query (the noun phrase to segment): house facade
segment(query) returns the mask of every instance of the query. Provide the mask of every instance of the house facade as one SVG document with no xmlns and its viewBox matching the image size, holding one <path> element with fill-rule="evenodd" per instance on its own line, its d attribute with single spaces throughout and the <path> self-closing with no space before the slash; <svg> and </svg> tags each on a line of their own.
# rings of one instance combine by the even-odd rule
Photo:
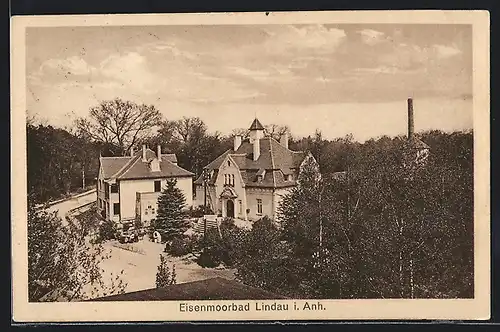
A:
<svg viewBox="0 0 500 332">
<path fill-rule="evenodd" d="M 273 138 L 264 136 L 264 128 L 257 118 L 255 119 L 249 129 L 249 139 L 243 140 L 241 136 L 234 136 L 234 147 L 228 150 L 214 160 L 204 168 L 205 178 L 202 174 L 195 182 L 195 206 L 204 206 L 205 198 L 212 211 L 225 217 L 235 218 L 252 221 L 257 220 L 265 216 L 275 219 L 283 195 L 297 185 L 297 179 L 302 165 L 308 158 L 316 162 L 311 154 L 300 151 L 293 151 L 288 148 L 288 138 L 285 134 L 279 142 Z"/>
<path fill-rule="evenodd" d="M 160 145 L 155 152 L 143 145 L 142 150 L 135 153 L 132 148 L 130 156 L 116 157 L 100 157 L 99 173 L 97 184 L 97 211 L 104 219 L 120 223 L 124 223 L 139 219 L 147 225 L 151 219 L 156 218 L 157 208 L 157 199 L 169 179 L 176 179 L 178 188 L 184 193 L 187 208 L 193 205 L 192 182 L 193 173 L 178 166 L 175 154 L 162 154 Z"/>
</svg>

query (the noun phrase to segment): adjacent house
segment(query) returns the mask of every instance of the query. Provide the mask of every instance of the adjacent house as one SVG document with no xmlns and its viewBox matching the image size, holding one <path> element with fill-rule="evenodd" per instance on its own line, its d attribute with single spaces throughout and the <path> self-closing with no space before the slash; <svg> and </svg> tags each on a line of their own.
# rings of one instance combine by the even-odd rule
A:
<svg viewBox="0 0 500 332">
<path fill-rule="evenodd" d="M 297 185 L 297 179 L 302 165 L 306 159 L 311 159 L 315 163 L 314 157 L 309 153 L 301 151 L 293 151 L 288 148 L 288 135 L 283 135 L 279 142 L 271 137 L 265 137 L 263 125 L 255 118 L 249 129 L 249 140 L 242 140 L 242 136 L 235 136 L 233 149 L 228 150 L 214 160 L 204 168 L 204 173 L 195 182 L 196 191 L 195 205 L 203 206 L 206 200 L 208 205 L 214 212 L 223 216 L 245 220 L 256 220 L 266 216 L 274 219 L 283 195 Z"/>
<path fill-rule="evenodd" d="M 193 202 L 192 193 L 192 173 L 178 166 L 175 154 L 162 154 L 160 145 L 155 152 L 143 145 L 142 150 L 135 153 L 132 148 L 130 156 L 112 157 L 100 157 L 99 173 L 97 187 L 97 210 L 105 219 L 123 223 L 138 219 L 147 223 L 156 216 L 157 208 L 157 199 L 168 179 L 177 179 L 177 187 L 182 190 L 186 199 L 186 206 L 191 207 Z"/>
</svg>

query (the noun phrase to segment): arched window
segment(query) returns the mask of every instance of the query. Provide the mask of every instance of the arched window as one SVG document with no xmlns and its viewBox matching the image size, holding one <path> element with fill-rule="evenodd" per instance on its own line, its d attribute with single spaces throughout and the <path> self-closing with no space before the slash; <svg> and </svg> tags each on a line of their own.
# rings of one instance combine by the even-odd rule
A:
<svg viewBox="0 0 500 332">
<path fill-rule="evenodd" d="M 231 161 L 230 163 L 229 159 L 227 163 L 230 168 L 231 165 Z"/>
</svg>

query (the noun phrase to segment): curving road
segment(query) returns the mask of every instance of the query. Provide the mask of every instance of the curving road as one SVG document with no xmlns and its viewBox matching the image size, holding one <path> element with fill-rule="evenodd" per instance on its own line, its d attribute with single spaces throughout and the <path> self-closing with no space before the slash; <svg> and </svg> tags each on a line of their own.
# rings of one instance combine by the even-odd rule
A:
<svg viewBox="0 0 500 332">
<path fill-rule="evenodd" d="M 72 198 L 55 204 L 46 209 L 48 210 L 46 211 L 53 212 L 57 211 L 59 216 L 63 220 L 63 224 L 67 223 L 66 222 L 65 218 L 69 211 L 70 211 L 86 204 L 96 201 L 97 197 L 96 190 L 94 189 L 87 192 L 76 196 Z"/>
</svg>

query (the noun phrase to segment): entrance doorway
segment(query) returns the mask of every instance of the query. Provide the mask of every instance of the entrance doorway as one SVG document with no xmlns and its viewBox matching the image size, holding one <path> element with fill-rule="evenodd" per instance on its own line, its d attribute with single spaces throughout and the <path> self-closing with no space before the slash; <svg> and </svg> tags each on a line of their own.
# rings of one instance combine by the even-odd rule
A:
<svg viewBox="0 0 500 332">
<path fill-rule="evenodd" d="M 227 217 L 232 218 L 234 218 L 234 204 L 233 200 L 227 200 L 227 214 L 226 212 Z"/>
</svg>

